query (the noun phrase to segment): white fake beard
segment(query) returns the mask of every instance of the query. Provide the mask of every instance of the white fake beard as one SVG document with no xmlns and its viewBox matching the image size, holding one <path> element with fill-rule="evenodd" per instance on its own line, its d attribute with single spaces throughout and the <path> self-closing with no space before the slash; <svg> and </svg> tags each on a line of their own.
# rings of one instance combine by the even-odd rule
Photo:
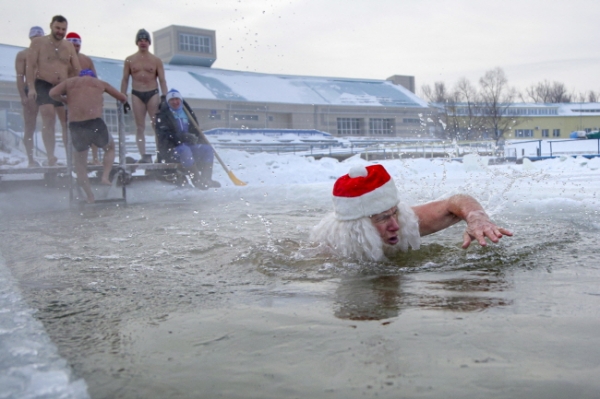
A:
<svg viewBox="0 0 600 399">
<path fill-rule="evenodd" d="M 411 207 L 398 202 L 398 220 L 400 227 L 398 234 L 399 242 L 394 245 L 385 244 L 369 217 L 363 217 L 359 219 L 348 221 L 341 221 L 336 218 L 334 212 L 326 216 L 312 229 L 310 240 L 323 245 L 329 252 L 342 257 L 364 260 L 381 261 L 401 251 L 406 252 L 409 246 L 415 250 L 420 248 L 420 238 L 418 220 Z"/>
</svg>

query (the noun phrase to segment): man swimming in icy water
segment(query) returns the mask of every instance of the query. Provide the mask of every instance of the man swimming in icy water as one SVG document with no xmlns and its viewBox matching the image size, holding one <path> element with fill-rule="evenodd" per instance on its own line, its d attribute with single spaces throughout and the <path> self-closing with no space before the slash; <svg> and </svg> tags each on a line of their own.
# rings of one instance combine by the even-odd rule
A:
<svg viewBox="0 0 600 399">
<path fill-rule="evenodd" d="M 68 104 L 69 110 L 69 127 L 72 137 L 72 143 L 75 150 L 74 157 L 74 166 L 78 182 L 86 193 L 88 203 L 93 203 L 95 199 L 89 181 L 87 173 L 87 162 L 89 146 L 93 144 L 105 151 L 103 162 L 103 173 L 101 179 L 101 184 L 110 185 L 109 176 L 115 156 L 115 146 L 114 141 L 106 125 L 102 119 L 103 107 L 103 93 L 105 92 L 123 103 L 127 102 L 127 97 L 109 84 L 101 80 L 97 79 L 93 71 L 88 68 L 80 72 L 78 77 L 72 77 L 62 82 L 50 90 L 49 94 L 52 99 Z"/>
<path fill-rule="evenodd" d="M 511 232 L 494 224 L 477 201 L 469 195 L 454 195 L 448 198 L 412 207 L 400 202 L 395 184 L 383 166 L 379 165 L 353 167 L 348 174 L 339 178 L 334 185 L 333 192 L 334 212 L 326 216 L 313 230 L 310 237 L 311 241 L 325 245 L 327 250 L 337 255 L 350 258 L 379 261 L 400 251 L 406 252 L 410 246 L 414 250 L 419 249 L 421 241 L 420 237 L 440 231 L 462 220 L 466 221 L 467 227 L 463 237 L 462 247 L 466 250 L 474 239 L 482 246 L 487 246 L 486 237 L 496 244 L 503 235 L 512 236 Z"/>
</svg>

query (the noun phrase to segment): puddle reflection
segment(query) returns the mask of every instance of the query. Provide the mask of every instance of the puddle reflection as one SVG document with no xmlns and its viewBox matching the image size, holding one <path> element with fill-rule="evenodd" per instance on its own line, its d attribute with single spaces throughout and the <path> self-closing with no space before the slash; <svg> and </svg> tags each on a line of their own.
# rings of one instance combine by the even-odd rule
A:
<svg viewBox="0 0 600 399">
<path fill-rule="evenodd" d="M 502 274 L 492 276 L 483 274 L 417 282 L 406 276 L 398 275 L 370 276 L 355 276 L 342 278 L 334 296 L 334 314 L 337 318 L 353 320 L 379 320 L 397 317 L 404 308 L 415 307 L 462 312 L 470 312 L 479 311 L 493 307 L 510 305 L 512 300 L 502 297 L 502 293 L 511 287 Z"/>
</svg>

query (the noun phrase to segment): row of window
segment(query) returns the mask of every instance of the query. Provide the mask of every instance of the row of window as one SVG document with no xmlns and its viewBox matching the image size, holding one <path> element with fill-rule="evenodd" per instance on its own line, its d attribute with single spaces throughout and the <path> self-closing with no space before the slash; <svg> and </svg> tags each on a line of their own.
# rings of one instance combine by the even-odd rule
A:
<svg viewBox="0 0 600 399">
<path fill-rule="evenodd" d="M 179 33 L 179 50 L 182 51 L 194 52 L 203 53 L 211 53 L 211 42 L 210 37 L 206 36 L 195 35 L 189 34 Z"/>
<path fill-rule="evenodd" d="M 507 115 L 521 116 L 530 115 L 558 115 L 558 108 L 509 108 L 505 111 Z"/>
<path fill-rule="evenodd" d="M 518 138 L 534 137 L 534 130 L 532 129 L 515 129 L 515 137 Z M 553 129 L 552 132 L 552 137 L 560 137 L 561 133 L 560 129 Z M 542 129 L 542 137 L 550 137 L 549 134 L 549 129 Z"/>
<path fill-rule="evenodd" d="M 541 115 L 558 115 L 558 108 L 509 108 L 502 113 L 507 115 L 514 116 Z M 472 115 L 476 115 L 489 114 L 489 109 L 482 108 L 478 107 L 472 107 L 470 111 Z M 457 107 L 455 111 L 456 115 L 464 116 L 469 115 L 469 108 L 461 107 Z"/>
<path fill-rule="evenodd" d="M 360 118 L 337 118 L 337 133 L 340 135 L 360 135 L 365 133 L 362 128 L 364 120 Z M 368 134 L 373 135 L 394 135 L 394 128 L 395 120 L 392 118 L 370 118 L 369 121 Z"/>
<path fill-rule="evenodd" d="M 360 135 L 365 133 L 363 127 L 364 119 L 360 118 L 337 118 L 337 130 L 339 135 Z M 394 133 L 395 118 L 370 118 L 368 121 L 368 134 L 373 135 L 393 135 Z M 235 121 L 259 121 L 259 115 L 237 114 L 231 115 Z M 421 120 L 418 118 L 404 118 L 402 123 L 409 124 L 420 124 Z M 211 110 L 209 116 L 210 119 L 217 120 L 221 120 L 221 115 L 214 110 Z M 273 116 L 268 116 L 268 121 L 273 121 Z"/>
</svg>

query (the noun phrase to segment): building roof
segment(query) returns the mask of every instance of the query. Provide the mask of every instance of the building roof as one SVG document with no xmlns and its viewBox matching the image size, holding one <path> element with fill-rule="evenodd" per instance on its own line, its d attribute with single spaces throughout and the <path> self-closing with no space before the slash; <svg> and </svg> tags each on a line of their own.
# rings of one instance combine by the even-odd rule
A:
<svg viewBox="0 0 600 399">
<path fill-rule="evenodd" d="M 183 97 L 189 99 L 214 100 L 244 102 L 278 103 L 341 106 L 398 107 L 417 108 L 428 108 L 428 103 L 405 88 L 386 80 L 352 79 L 329 77 L 279 75 L 227 70 L 195 66 L 182 66 L 165 64 L 165 73 L 168 86 L 179 90 Z M 91 56 L 87 54 L 93 60 L 99 77 L 119 90 L 123 69 L 123 61 Z M 0 81 L 15 81 L 14 59 L 22 47 L 0 44 Z"/>
</svg>

